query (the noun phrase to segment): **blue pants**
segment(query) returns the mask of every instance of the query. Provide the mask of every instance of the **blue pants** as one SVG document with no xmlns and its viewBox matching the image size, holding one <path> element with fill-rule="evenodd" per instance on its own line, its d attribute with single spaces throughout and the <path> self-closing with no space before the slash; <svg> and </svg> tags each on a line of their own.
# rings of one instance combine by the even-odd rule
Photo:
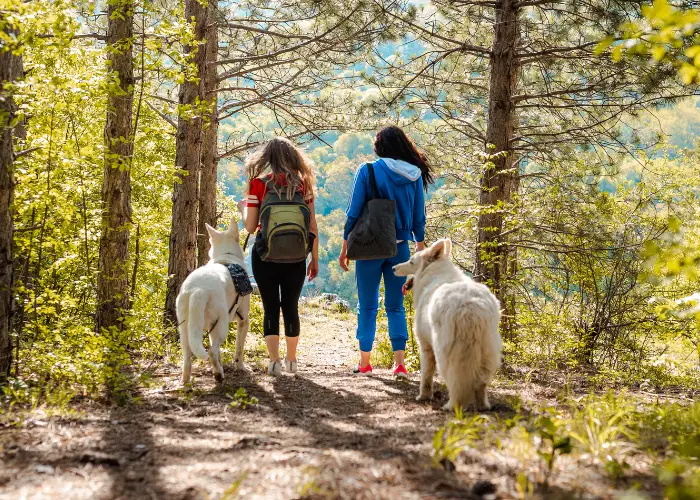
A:
<svg viewBox="0 0 700 500">
<path fill-rule="evenodd" d="M 408 241 L 398 243 L 398 254 L 394 257 L 389 259 L 361 260 L 356 261 L 356 279 L 359 303 L 358 308 L 358 324 L 356 336 L 359 341 L 361 351 L 368 352 L 372 350 L 376 329 L 376 321 L 381 278 L 384 277 L 385 297 L 385 307 L 388 320 L 389 334 L 393 351 L 404 350 L 408 336 L 402 288 L 407 278 L 395 276 L 392 267 L 410 259 L 410 251 Z"/>
</svg>

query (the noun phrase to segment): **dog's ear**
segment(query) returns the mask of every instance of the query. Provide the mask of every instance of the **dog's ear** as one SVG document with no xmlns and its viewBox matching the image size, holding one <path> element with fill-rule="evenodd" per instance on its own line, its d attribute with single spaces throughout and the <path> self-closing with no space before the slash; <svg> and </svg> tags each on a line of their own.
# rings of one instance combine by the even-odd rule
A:
<svg viewBox="0 0 700 500">
<path fill-rule="evenodd" d="M 427 249 L 426 256 L 428 261 L 431 262 L 436 260 L 440 258 L 443 254 L 445 247 L 445 239 L 440 239 L 434 243 Z"/>
<path fill-rule="evenodd" d="M 237 240 L 239 236 L 239 232 L 238 223 L 236 219 L 232 217 L 228 230 L 228 232 L 232 235 L 233 235 Z"/>
<path fill-rule="evenodd" d="M 452 248 L 452 244 L 451 239 L 447 238 L 446 238 L 442 241 L 444 241 L 444 252 L 445 256 L 449 257 L 451 256 Z"/>
<path fill-rule="evenodd" d="M 218 231 L 207 223 L 205 223 L 205 226 L 210 238 L 213 238 L 220 233 Z"/>
</svg>

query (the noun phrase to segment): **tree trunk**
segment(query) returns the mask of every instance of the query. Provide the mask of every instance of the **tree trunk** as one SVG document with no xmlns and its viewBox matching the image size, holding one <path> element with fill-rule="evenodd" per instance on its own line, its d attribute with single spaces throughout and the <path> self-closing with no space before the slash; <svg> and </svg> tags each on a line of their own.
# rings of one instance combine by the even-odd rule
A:
<svg viewBox="0 0 700 500">
<path fill-rule="evenodd" d="M 515 56 L 518 42 L 518 14 L 515 0 L 499 0 L 496 8 L 495 31 L 490 64 L 491 68 L 489 93 L 488 123 L 486 132 L 487 152 L 492 157 L 484 171 L 481 180 L 480 207 L 481 211 L 478 222 L 478 235 L 475 274 L 476 279 L 490 286 L 503 305 L 507 303 L 505 295 L 504 278 L 508 270 L 507 245 L 502 236 L 504 225 L 504 215 L 516 187 L 517 173 L 512 171 L 513 163 L 511 144 L 514 132 L 515 118 L 515 105 L 512 99 L 515 92 L 518 69 L 518 63 Z"/>
<path fill-rule="evenodd" d="M 130 168 L 133 151 L 132 128 L 133 88 L 134 83 L 133 66 L 133 0 L 109 0 L 107 38 L 109 74 L 109 91 L 104 132 L 105 147 L 104 176 L 102 186 L 102 213 L 98 268 L 96 326 L 98 332 L 106 328 L 117 327 L 120 331 L 124 326 L 124 319 L 129 303 L 128 277 L 129 239 L 129 226 L 131 222 L 131 191 Z"/>
<path fill-rule="evenodd" d="M 216 66 L 218 51 L 218 35 L 216 23 L 218 0 L 209 0 L 205 51 L 206 68 L 205 73 L 205 96 L 211 108 L 204 132 L 201 157 L 201 168 L 199 190 L 199 203 L 197 245 L 198 249 L 198 266 L 208 263 L 209 239 L 205 224 L 216 227 L 216 196 L 218 161 L 218 152 L 217 148 L 218 136 L 217 90 L 218 86 Z"/>
<path fill-rule="evenodd" d="M 0 386 L 4 383 L 9 375 L 12 362 L 12 345 L 10 336 L 12 315 L 13 258 L 13 218 L 12 209 L 14 194 L 14 179 L 13 164 L 14 158 L 12 121 L 15 115 L 15 107 L 11 91 L 5 86 L 21 75 L 15 73 L 18 67 L 17 56 L 13 55 L 12 50 L 0 50 Z"/>
<path fill-rule="evenodd" d="M 203 123 L 201 108 L 196 105 L 204 101 L 204 78 L 186 80 L 179 88 L 179 103 L 181 111 L 178 121 L 176 141 L 176 166 L 179 170 L 173 193 L 172 219 L 169 249 L 168 281 L 167 285 L 165 311 L 165 326 L 177 324 L 175 302 L 181 286 L 187 275 L 196 268 L 197 231 L 197 188 L 202 140 L 202 127 Z M 207 15 L 207 7 L 198 0 L 185 0 L 185 19 L 194 21 L 194 33 L 196 42 L 200 42 L 205 38 Z M 194 44 L 185 47 L 185 53 L 190 55 L 199 76 L 205 75 L 205 47 Z"/>
</svg>

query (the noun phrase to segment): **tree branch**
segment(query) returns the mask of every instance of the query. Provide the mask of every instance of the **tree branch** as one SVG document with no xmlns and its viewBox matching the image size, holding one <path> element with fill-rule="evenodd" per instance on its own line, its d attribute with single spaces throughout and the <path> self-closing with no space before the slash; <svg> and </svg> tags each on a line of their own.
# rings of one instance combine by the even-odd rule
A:
<svg viewBox="0 0 700 500">
<path fill-rule="evenodd" d="M 39 147 L 34 147 L 19 151 L 16 151 L 14 155 L 15 159 L 31 154 L 33 152 L 42 149 Z"/>
<path fill-rule="evenodd" d="M 162 112 L 156 108 L 148 101 L 146 101 L 146 104 L 164 120 L 176 129 L 177 129 L 177 125 L 172 119 Z"/>
<path fill-rule="evenodd" d="M 334 31 L 352 17 L 356 13 L 359 8 L 359 6 L 353 9 L 347 16 L 343 18 L 329 29 L 313 38 L 307 39 L 305 42 L 283 49 L 271 53 L 243 58 L 236 58 L 219 60 L 215 63 L 218 65 L 233 63 L 242 63 L 255 61 L 263 59 L 271 59 L 283 54 L 295 51 L 299 49 L 321 40 Z"/>
<path fill-rule="evenodd" d="M 261 28 L 258 28 L 234 23 L 226 22 L 224 23 L 216 23 L 216 26 L 221 27 L 225 27 L 233 29 L 254 32 L 287 39 L 302 39 L 307 40 L 311 37 L 304 35 L 299 35 L 282 33 Z"/>
</svg>

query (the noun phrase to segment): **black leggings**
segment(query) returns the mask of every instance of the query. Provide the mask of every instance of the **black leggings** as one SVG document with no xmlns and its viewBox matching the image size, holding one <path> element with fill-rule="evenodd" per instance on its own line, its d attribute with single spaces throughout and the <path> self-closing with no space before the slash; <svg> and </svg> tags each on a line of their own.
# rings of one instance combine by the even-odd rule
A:
<svg viewBox="0 0 700 500">
<path fill-rule="evenodd" d="M 298 337 L 300 330 L 300 322 L 298 312 L 298 304 L 306 276 L 306 261 L 295 263 L 280 263 L 266 262 L 261 259 L 254 248 L 251 253 L 252 269 L 262 300 L 264 312 L 264 336 L 279 335 L 279 318 L 280 306 L 284 319 L 286 337 Z"/>
</svg>

